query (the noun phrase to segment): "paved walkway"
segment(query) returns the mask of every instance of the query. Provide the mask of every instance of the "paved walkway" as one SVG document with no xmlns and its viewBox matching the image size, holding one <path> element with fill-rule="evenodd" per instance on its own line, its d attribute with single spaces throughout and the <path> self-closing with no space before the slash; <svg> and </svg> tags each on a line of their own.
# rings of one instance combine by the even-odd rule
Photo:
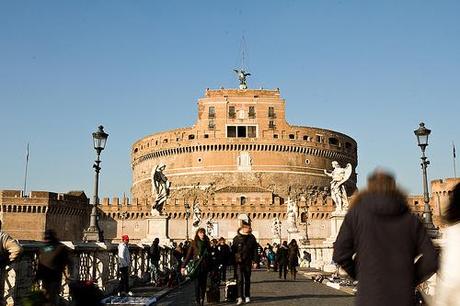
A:
<svg viewBox="0 0 460 306">
<path fill-rule="evenodd" d="M 343 292 L 312 281 L 304 276 L 300 275 L 296 281 L 285 280 L 279 280 L 276 272 L 256 271 L 252 273 L 251 304 L 256 305 L 281 305 L 285 306 L 294 305 L 308 305 L 321 306 L 325 305 L 344 306 L 351 306 L 354 302 L 354 297 Z M 178 306 L 193 305 L 194 301 L 194 290 L 193 283 L 190 282 L 180 288 L 174 290 L 160 300 L 158 305 L 165 306 Z M 222 302 L 214 305 L 229 305 L 230 303 Z M 221 290 L 221 298 L 223 301 L 224 295 L 223 290 Z"/>
</svg>

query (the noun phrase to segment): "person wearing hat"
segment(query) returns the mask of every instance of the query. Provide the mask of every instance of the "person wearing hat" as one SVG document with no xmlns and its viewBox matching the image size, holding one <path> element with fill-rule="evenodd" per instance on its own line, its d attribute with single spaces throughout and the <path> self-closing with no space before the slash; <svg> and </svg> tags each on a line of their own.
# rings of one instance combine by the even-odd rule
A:
<svg viewBox="0 0 460 306">
<path fill-rule="evenodd" d="M 250 224 L 250 220 L 242 220 L 242 225 L 238 230 L 236 235 L 233 240 L 232 249 L 234 256 L 236 269 L 238 297 L 237 301 L 237 305 L 241 305 L 243 302 L 243 296 L 246 303 L 250 303 L 250 286 L 251 268 L 257 268 L 257 247 L 258 245 L 256 239 L 252 233 L 252 229 Z"/>
<path fill-rule="evenodd" d="M 42 282 L 46 297 L 50 305 L 59 305 L 59 296 L 61 289 L 61 285 L 63 274 L 66 271 L 66 278 L 69 278 L 69 272 L 64 269 L 70 265 L 69 253 L 66 246 L 60 243 L 55 231 L 51 229 L 47 229 L 44 234 L 44 239 L 45 243 L 39 253 L 37 273 L 36 278 Z"/>
<path fill-rule="evenodd" d="M 128 246 L 129 240 L 129 235 L 122 235 L 122 242 L 119 244 L 118 249 L 119 268 L 121 280 L 120 281 L 120 287 L 119 294 L 122 295 L 133 295 L 129 290 L 129 275 L 130 259 L 130 255 Z"/>
</svg>

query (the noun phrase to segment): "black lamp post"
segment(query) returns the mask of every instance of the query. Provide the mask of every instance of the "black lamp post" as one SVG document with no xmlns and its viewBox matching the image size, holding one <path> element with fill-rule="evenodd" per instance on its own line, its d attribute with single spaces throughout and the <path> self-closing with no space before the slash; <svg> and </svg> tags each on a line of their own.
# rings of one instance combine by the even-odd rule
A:
<svg viewBox="0 0 460 306">
<path fill-rule="evenodd" d="M 104 150 L 108 136 L 110 136 L 104 132 L 102 124 L 101 126 L 99 126 L 97 131 L 92 133 L 94 145 L 94 150 L 95 148 L 97 154 L 97 158 L 93 166 L 95 170 L 95 181 L 94 190 L 93 205 L 91 215 L 89 228 L 85 231 L 84 236 L 84 240 L 89 241 L 95 241 L 104 242 L 103 234 L 99 227 L 98 222 L 97 206 L 99 203 L 98 191 L 99 179 L 99 173 L 101 169 L 100 164 L 101 162 L 100 157 L 100 153 Z"/>
<path fill-rule="evenodd" d="M 413 132 L 417 137 L 418 145 L 421 149 L 422 153 L 421 160 L 422 160 L 421 164 L 423 176 L 424 203 L 423 222 L 428 231 L 430 236 L 433 238 L 437 236 L 437 230 L 434 225 L 432 221 L 432 214 L 431 209 L 429 205 L 429 201 L 430 201 L 428 188 L 427 171 L 427 167 L 430 163 L 425 155 L 425 150 L 428 145 L 428 138 L 432 130 L 426 128 L 424 123 L 421 122 L 418 129 Z"/>
<path fill-rule="evenodd" d="M 189 219 L 191 214 L 190 209 L 190 205 L 187 203 L 185 203 L 185 209 L 186 225 L 186 241 L 190 240 L 189 239 Z"/>
</svg>

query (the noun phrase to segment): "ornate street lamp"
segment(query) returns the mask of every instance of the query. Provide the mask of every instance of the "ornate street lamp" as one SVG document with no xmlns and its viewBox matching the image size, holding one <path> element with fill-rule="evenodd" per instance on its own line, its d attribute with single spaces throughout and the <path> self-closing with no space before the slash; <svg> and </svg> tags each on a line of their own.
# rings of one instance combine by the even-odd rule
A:
<svg viewBox="0 0 460 306">
<path fill-rule="evenodd" d="M 421 149 L 422 153 L 421 160 L 422 160 L 421 164 L 423 176 L 424 203 L 423 222 L 428 231 L 429 235 L 433 238 L 437 237 L 437 230 L 434 225 L 432 221 L 432 214 L 431 209 L 429 205 L 429 201 L 430 201 L 428 188 L 427 173 L 427 167 L 430 163 L 425 155 L 425 150 L 428 145 L 428 138 L 432 130 L 426 128 L 424 123 L 421 122 L 418 129 L 413 132 L 417 137 L 418 145 Z"/>
<path fill-rule="evenodd" d="M 98 223 L 98 219 L 97 206 L 99 203 L 98 191 L 99 179 L 99 173 L 101 169 L 100 164 L 101 162 L 100 157 L 100 153 L 104 150 L 108 136 L 110 136 L 104 132 L 102 124 L 101 126 L 99 126 L 97 131 L 92 133 L 94 145 L 94 150 L 95 148 L 97 154 L 97 158 L 93 166 L 95 170 L 95 181 L 94 190 L 93 205 L 90 219 L 90 223 L 89 228 L 85 231 L 84 236 L 84 241 L 95 241 L 104 242 L 103 233 L 99 227 Z"/>
<path fill-rule="evenodd" d="M 189 239 L 189 219 L 191 214 L 190 209 L 190 205 L 187 203 L 185 203 L 185 209 L 186 225 L 186 241 L 190 240 Z"/>
</svg>

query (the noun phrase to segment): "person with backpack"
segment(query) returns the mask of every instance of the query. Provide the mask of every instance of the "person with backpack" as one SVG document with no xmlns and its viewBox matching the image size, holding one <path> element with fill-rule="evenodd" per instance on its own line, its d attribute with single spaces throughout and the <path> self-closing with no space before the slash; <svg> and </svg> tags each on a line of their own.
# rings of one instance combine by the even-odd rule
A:
<svg viewBox="0 0 460 306">
<path fill-rule="evenodd" d="M 232 249 L 234 255 L 236 268 L 238 297 L 237 300 L 237 305 L 241 305 L 243 302 L 243 296 L 245 303 L 250 303 L 250 288 L 251 268 L 257 268 L 258 252 L 258 244 L 255 237 L 252 233 L 252 229 L 249 220 L 243 220 L 242 225 L 238 230 L 236 235 L 233 240 Z"/>
</svg>

